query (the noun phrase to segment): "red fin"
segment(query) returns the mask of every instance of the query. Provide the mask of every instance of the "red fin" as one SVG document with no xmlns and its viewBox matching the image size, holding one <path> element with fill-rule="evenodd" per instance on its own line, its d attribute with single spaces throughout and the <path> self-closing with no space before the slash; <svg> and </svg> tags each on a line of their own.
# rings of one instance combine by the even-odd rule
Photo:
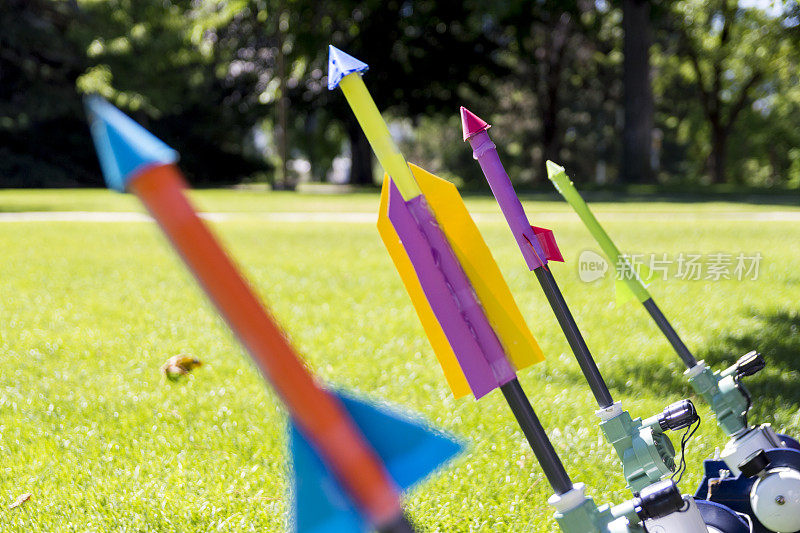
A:
<svg viewBox="0 0 800 533">
<path fill-rule="evenodd" d="M 547 261 L 551 261 L 564 262 L 563 257 L 558 247 L 553 234 L 553 231 L 548 229 L 534 226 L 531 226 L 545 253 Z"/>
</svg>

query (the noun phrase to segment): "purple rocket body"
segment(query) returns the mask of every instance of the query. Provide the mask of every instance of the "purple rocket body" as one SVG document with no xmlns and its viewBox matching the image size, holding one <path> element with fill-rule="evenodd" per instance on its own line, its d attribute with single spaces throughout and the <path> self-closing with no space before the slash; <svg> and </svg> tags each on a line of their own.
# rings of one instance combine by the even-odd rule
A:
<svg viewBox="0 0 800 533">
<path fill-rule="evenodd" d="M 454 254 L 450 245 L 428 206 L 422 194 L 406 202 L 395 185 L 390 183 L 388 217 L 404 246 L 427 298 L 458 360 L 465 377 L 476 399 L 514 379 L 516 375 L 495 332 L 489 322 L 467 277 Z"/>
<path fill-rule="evenodd" d="M 510 227 L 529 269 L 533 270 L 547 264 L 548 260 L 563 260 L 554 245 L 554 241 L 549 231 L 542 228 L 531 227 L 520 201 L 501 162 L 495 146 L 488 134 L 488 124 L 465 108 L 461 106 L 461 112 L 464 140 L 469 142 L 472 149 L 474 158 L 478 161 L 496 199 Z"/>
</svg>

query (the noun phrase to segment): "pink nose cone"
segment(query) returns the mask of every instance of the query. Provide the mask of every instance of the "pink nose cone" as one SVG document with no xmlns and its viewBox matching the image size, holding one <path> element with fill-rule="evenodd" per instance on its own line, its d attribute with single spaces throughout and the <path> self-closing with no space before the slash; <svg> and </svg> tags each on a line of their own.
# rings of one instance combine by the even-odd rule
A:
<svg viewBox="0 0 800 533">
<path fill-rule="evenodd" d="M 488 123 L 483 120 L 466 108 L 462 106 L 460 108 L 460 112 L 462 124 L 463 140 L 466 141 L 471 137 L 476 134 L 486 130 L 491 127 Z"/>
</svg>

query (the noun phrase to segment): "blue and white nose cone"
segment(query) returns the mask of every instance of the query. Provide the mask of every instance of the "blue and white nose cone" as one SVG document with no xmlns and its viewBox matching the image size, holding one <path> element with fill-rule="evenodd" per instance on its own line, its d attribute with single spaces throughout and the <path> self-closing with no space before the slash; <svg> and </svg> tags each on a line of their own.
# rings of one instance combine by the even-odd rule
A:
<svg viewBox="0 0 800 533">
<path fill-rule="evenodd" d="M 354 72 L 363 72 L 369 69 L 368 65 L 333 46 L 329 44 L 328 81 L 328 90 L 335 90 L 338 86 L 342 78 Z"/>
</svg>

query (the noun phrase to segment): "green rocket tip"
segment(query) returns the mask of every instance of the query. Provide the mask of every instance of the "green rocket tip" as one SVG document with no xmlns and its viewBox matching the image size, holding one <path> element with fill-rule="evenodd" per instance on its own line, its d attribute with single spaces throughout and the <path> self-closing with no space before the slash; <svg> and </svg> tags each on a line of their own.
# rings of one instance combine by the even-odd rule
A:
<svg viewBox="0 0 800 533">
<path fill-rule="evenodd" d="M 548 178 L 552 180 L 555 177 L 559 174 L 565 172 L 565 168 L 547 159 L 546 163 L 546 167 L 548 175 Z"/>
</svg>

